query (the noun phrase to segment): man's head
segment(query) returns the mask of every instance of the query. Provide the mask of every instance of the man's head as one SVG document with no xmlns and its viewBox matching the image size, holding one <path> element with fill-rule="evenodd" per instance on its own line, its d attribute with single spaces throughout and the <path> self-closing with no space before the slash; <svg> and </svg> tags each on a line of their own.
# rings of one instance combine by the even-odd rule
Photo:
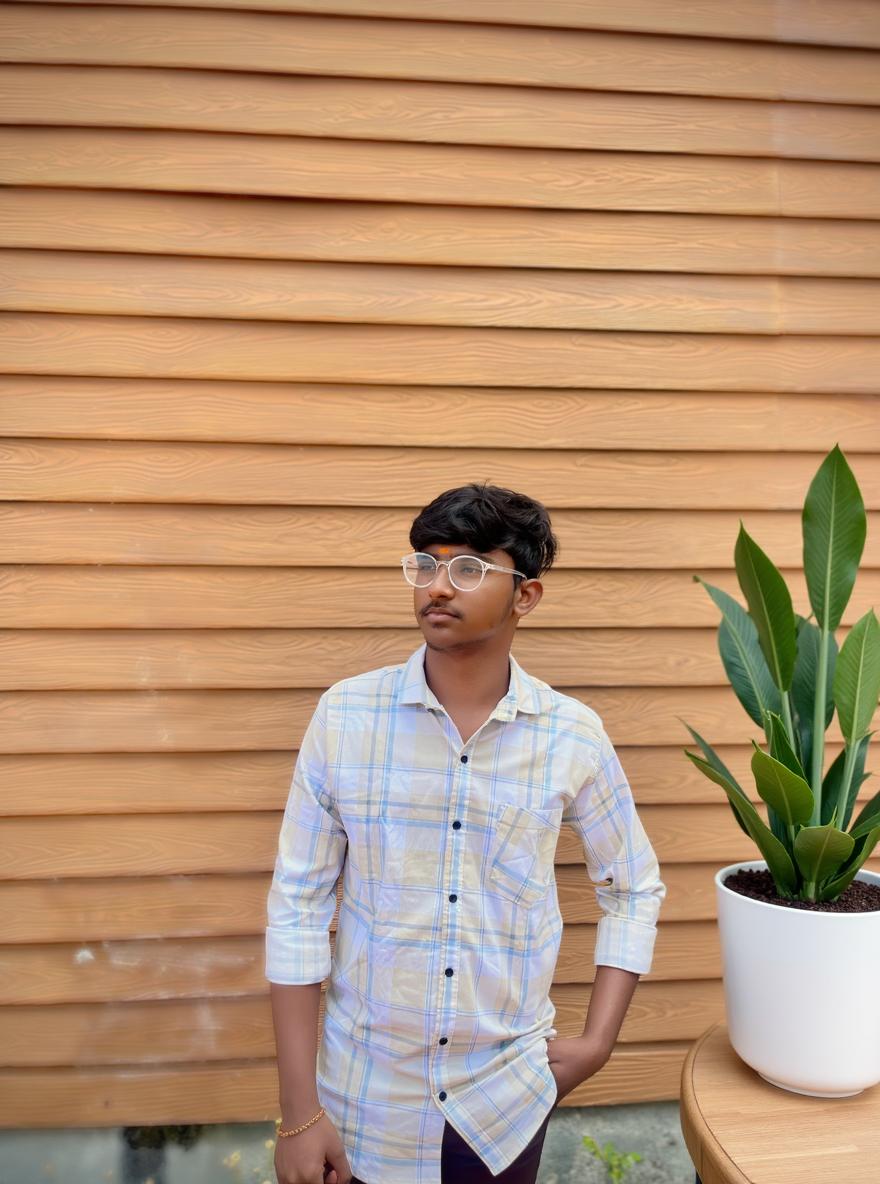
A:
<svg viewBox="0 0 880 1184">
<path fill-rule="evenodd" d="M 412 525 L 408 539 L 414 552 L 448 561 L 461 554 L 501 567 L 504 571 L 486 570 L 476 588 L 454 586 L 447 567 L 439 564 L 428 584 L 413 587 L 415 616 L 430 647 L 446 650 L 488 641 L 499 635 L 509 645 L 520 618 L 536 607 L 544 590 L 537 577 L 552 566 L 558 547 L 545 506 L 529 497 L 495 485 L 473 483 L 443 492 L 419 513 Z M 480 576 L 473 565 L 455 576 L 459 584 L 472 585 Z M 416 575 L 420 585 L 432 575 L 430 561 L 413 561 L 411 568 L 422 567 Z M 448 616 L 427 615 L 433 607 L 445 610 Z"/>
</svg>

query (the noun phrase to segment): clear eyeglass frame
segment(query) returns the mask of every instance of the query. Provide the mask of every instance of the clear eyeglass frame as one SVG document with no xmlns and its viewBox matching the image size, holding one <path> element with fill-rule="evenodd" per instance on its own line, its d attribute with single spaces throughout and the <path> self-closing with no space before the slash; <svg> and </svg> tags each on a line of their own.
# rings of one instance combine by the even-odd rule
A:
<svg viewBox="0 0 880 1184">
<path fill-rule="evenodd" d="M 459 555 L 447 560 L 439 560 L 427 553 L 413 552 L 401 558 L 402 573 L 406 581 L 410 586 L 427 588 L 433 581 L 440 566 L 445 564 L 450 581 L 457 590 L 464 591 L 473 591 L 480 587 L 487 571 L 496 571 L 528 579 L 525 574 L 517 570 L 490 563 L 477 556 L 467 555 Z M 482 568 L 480 579 L 473 587 L 462 588 L 460 584 L 456 583 L 453 572 L 453 566 L 457 560 L 466 560 L 472 563 L 478 563 Z M 410 579 L 407 570 L 407 563 L 415 557 L 424 558 L 433 562 L 435 566 L 428 579 L 425 583 L 419 584 Z"/>
</svg>

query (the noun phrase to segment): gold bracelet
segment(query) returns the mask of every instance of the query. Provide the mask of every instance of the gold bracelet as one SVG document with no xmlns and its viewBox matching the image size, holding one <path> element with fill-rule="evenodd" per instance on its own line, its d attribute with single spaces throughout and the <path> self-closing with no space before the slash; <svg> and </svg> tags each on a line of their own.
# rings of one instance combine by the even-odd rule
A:
<svg viewBox="0 0 880 1184">
<path fill-rule="evenodd" d="M 288 1131 L 279 1129 L 275 1132 L 278 1137 L 286 1137 L 298 1134 L 312 1125 L 322 1117 L 325 1113 L 325 1109 L 322 1107 L 317 1115 L 304 1124 L 298 1127 Z"/>
</svg>

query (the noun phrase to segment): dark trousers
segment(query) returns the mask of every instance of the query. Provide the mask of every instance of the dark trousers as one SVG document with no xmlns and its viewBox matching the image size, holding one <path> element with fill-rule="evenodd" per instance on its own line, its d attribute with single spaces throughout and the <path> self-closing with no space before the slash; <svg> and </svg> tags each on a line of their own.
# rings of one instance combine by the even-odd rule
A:
<svg viewBox="0 0 880 1184">
<path fill-rule="evenodd" d="M 441 1184 L 535 1184 L 548 1125 L 557 1102 L 531 1140 L 514 1162 L 499 1174 L 493 1176 L 486 1165 L 447 1121 L 444 1127 L 441 1154 Z M 351 1184 L 366 1184 L 356 1177 L 352 1177 Z"/>
</svg>

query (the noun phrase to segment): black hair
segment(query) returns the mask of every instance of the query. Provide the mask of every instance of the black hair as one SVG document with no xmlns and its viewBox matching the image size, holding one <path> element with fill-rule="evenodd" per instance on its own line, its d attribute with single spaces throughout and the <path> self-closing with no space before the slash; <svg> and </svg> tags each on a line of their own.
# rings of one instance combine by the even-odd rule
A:
<svg viewBox="0 0 880 1184">
<path fill-rule="evenodd" d="M 498 549 L 506 551 L 513 559 L 513 566 L 530 578 L 537 578 L 553 564 L 558 550 L 558 541 L 552 531 L 548 511 L 541 503 L 523 494 L 485 482 L 473 483 L 443 492 L 423 508 L 413 522 L 409 534 L 410 545 L 418 552 L 435 543 L 466 545 L 483 554 Z"/>
</svg>

